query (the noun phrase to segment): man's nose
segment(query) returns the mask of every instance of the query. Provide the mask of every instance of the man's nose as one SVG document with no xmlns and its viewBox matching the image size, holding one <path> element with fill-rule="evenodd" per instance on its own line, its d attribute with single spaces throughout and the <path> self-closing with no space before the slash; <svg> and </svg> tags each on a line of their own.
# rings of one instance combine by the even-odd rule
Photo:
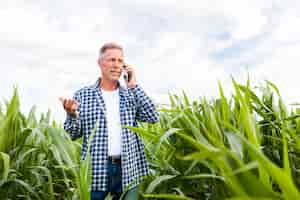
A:
<svg viewBox="0 0 300 200">
<path fill-rule="evenodd" d="M 114 68 L 122 68 L 123 64 L 119 62 L 114 62 L 113 65 Z"/>
<path fill-rule="evenodd" d="M 122 68 L 121 70 L 121 66 L 116 64 L 117 65 L 113 65 L 112 68 L 112 70 L 116 71 L 121 72 Z"/>
</svg>

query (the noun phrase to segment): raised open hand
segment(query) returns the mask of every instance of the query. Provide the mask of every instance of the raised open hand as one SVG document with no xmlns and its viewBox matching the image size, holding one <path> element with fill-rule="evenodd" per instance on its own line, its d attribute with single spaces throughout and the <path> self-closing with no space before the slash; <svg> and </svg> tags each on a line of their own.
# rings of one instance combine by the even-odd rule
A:
<svg viewBox="0 0 300 200">
<path fill-rule="evenodd" d="M 63 97 L 59 97 L 59 100 L 62 102 L 64 110 L 73 117 L 79 117 L 79 113 L 78 113 L 77 109 L 79 106 L 79 102 L 75 101 L 77 100 L 65 98 Z"/>
</svg>

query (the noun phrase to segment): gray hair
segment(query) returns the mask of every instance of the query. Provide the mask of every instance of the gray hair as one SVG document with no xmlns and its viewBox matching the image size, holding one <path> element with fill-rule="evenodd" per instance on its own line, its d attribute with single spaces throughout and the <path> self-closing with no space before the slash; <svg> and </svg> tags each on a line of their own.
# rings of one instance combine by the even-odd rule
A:
<svg viewBox="0 0 300 200">
<path fill-rule="evenodd" d="M 122 51 L 123 53 L 123 50 L 122 46 L 116 43 L 112 42 L 108 43 L 106 43 L 100 48 L 99 53 L 99 58 L 102 58 L 104 54 L 106 51 L 106 50 L 111 49 L 118 49 Z"/>
</svg>

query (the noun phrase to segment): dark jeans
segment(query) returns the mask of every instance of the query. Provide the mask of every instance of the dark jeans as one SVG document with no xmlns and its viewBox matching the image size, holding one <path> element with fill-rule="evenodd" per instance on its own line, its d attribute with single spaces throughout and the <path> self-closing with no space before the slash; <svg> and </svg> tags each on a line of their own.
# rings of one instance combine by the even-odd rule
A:
<svg viewBox="0 0 300 200">
<path fill-rule="evenodd" d="M 121 165 L 119 164 L 112 163 L 110 160 L 108 163 L 108 187 L 107 191 L 91 191 L 91 200 L 104 200 L 107 194 L 110 193 L 114 196 L 113 200 L 119 200 L 120 197 L 122 193 L 122 178 L 121 180 L 122 174 Z"/>
</svg>

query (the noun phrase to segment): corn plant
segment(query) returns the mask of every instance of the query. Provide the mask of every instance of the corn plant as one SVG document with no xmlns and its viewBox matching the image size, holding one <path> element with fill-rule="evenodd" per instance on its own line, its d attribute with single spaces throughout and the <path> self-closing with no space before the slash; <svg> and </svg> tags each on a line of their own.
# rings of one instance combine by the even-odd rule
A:
<svg viewBox="0 0 300 200">
<path fill-rule="evenodd" d="M 35 112 L 36 108 L 34 106 L 27 117 L 22 114 L 20 110 L 20 103 L 16 88 L 14 94 L 10 101 L 5 101 L 6 109 L 1 106 L 0 119 L 0 199 L 79 199 L 78 190 L 75 179 L 78 176 L 80 143 L 71 141 L 71 139 L 56 122 L 50 122 L 50 112 L 41 115 L 40 119 L 36 119 Z"/>
<path fill-rule="evenodd" d="M 148 199 L 292 199 L 300 199 L 299 186 L 299 110 L 289 112 L 284 104 L 277 87 L 272 83 L 267 81 L 264 85 L 257 88 L 252 88 L 249 79 L 244 86 L 232 80 L 235 93 L 229 98 L 225 96 L 222 86 L 219 84 L 220 97 L 208 101 L 205 97 L 191 102 L 183 91 L 183 98 L 176 95 L 170 95 L 170 107 L 160 107 L 161 118 L 160 123 L 155 125 L 143 124 L 141 128 L 128 127 L 143 138 L 151 168 L 151 174 L 140 186 L 140 192 L 141 198 Z"/>
<path fill-rule="evenodd" d="M 54 121 L 50 122 L 50 110 L 45 114 L 41 114 L 40 119 L 36 118 L 36 107 L 33 106 L 27 117 L 20 111 L 20 104 L 17 89 L 14 89 L 14 94 L 10 101 L 5 101 L 5 107 L 0 106 L 0 199 L 31 199 L 80 200 L 90 200 L 91 176 L 91 161 L 89 147 L 97 128 L 99 124 L 96 123 L 88 142 L 88 152 L 84 160 L 80 160 L 81 140 L 72 141 L 67 133 L 63 130 L 62 125 L 58 124 Z M 125 190 L 122 198 L 128 199 L 126 192 Z M 105 199 L 112 199 L 112 195 L 108 195 Z"/>
</svg>

